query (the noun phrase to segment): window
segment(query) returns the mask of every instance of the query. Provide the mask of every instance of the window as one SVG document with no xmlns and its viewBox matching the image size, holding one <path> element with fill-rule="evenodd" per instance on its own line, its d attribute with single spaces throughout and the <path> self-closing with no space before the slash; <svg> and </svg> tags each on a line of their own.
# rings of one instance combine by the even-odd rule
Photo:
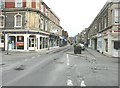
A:
<svg viewBox="0 0 120 88">
<path fill-rule="evenodd" d="M 15 0 L 15 7 L 22 7 L 22 0 Z"/>
<path fill-rule="evenodd" d="M 17 40 L 16 45 L 17 45 L 17 49 L 24 49 L 24 37 L 22 36 L 17 36 Z"/>
<path fill-rule="evenodd" d="M 104 28 L 108 27 L 107 26 L 107 17 L 105 15 L 104 20 Z"/>
<path fill-rule="evenodd" d="M 40 4 L 40 0 L 37 0 L 36 3 L 36 9 L 39 9 Z"/>
<path fill-rule="evenodd" d="M 45 31 L 47 31 L 47 20 L 45 20 Z"/>
<path fill-rule="evenodd" d="M 108 52 L 108 39 L 105 39 L 105 51 Z"/>
<path fill-rule="evenodd" d="M 115 17 L 114 22 L 116 23 L 120 23 L 120 9 L 115 9 Z"/>
<path fill-rule="evenodd" d="M 1 43 L 4 43 L 4 36 L 2 34 L 1 39 Z"/>
<path fill-rule="evenodd" d="M 15 27 L 22 27 L 22 15 L 18 14 L 16 15 L 15 16 Z"/>
<path fill-rule="evenodd" d="M 44 6 L 45 5 L 41 4 L 41 12 L 45 11 L 44 10 Z"/>
<path fill-rule="evenodd" d="M 114 41 L 114 49 L 119 50 L 120 48 L 120 41 Z"/>
<path fill-rule="evenodd" d="M 4 24 L 5 20 L 4 22 L 5 18 L 2 14 L 0 17 L 0 28 L 3 28 L 4 26 Z"/>
<path fill-rule="evenodd" d="M 1 0 L 0 4 L 0 8 L 4 8 L 5 2 L 5 0 Z"/>
<path fill-rule="evenodd" d="M 44 20 L 42 16 L 41 18 L 41 28 L 43 31 L 44 27 Z"/>
</svg>

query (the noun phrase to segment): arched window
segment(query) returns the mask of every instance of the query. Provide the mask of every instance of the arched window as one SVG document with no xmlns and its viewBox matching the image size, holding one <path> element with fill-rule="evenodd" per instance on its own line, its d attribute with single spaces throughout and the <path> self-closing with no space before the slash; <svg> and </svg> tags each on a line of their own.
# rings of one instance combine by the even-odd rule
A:
<svg viewBox="0 0 120 88">
<path fill-rule="evenodd" d="M 22 27 L 22 15 L 18 14 L 16 15 L 15 16 L 15 27 Z"/>
<path fill-rule="evenodd" d="M 0 15 L 0 28 L 3 28 L 4 27 L 5 19 L 4 15 Z"/>
<path fill-rule="evenodd" d="M 43 31 L 44 27 L 44 20 L 42 16 L 41 18 L 41 28 Z"/>
</svg>

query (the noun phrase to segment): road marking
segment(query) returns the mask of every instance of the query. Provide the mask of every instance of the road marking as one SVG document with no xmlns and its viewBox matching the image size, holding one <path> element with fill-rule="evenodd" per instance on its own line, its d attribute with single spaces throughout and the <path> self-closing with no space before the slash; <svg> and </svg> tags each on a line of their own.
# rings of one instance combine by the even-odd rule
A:
<svg viewBox="0 0 120 88">
<path fill-rule="evenodd" d="M 70 65 L 68 53 L 67 55 L 66 53 L 67 57 L 67 66 L 69 66 Z"/>
<path fill-rule="evenodd" d="M 86 87 L 85 83 L 82 79 L 80 86 L 82 87 Z"/>
<path fill-rule="evenodd" d="M 35 57 L 32 57 L 33 60 Z"/>
<path fill-rule="evenodd" d="M 73 86 L 72 80 L 67 80 L 67 86 Z"/>
<path fill-rule="evenodd" d="M 25 59 L 25 61 L 28 61 L 28 59 Z"/>
</svg>

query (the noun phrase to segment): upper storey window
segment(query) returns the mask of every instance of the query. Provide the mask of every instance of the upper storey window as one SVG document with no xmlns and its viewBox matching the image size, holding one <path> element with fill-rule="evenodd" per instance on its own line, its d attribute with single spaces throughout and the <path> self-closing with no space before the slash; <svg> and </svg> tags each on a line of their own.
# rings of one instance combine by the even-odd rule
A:
<svg viewBox="0 0 120 88">
<path fill-rule="evenodd" d="M 22 7 L 22 0 L 15 0 L 15 7 Z"/>
<path fill-rule="evenodd" d="M 115 9 L 115 14 L 114 23 L 120 24 L 120 9 Z"/>
<path fill-rule="evenodd" d="M 22 15 L 18 14 L 14 16 L 15 20 L 15 27 L 22 27 Z"/>
</svg>

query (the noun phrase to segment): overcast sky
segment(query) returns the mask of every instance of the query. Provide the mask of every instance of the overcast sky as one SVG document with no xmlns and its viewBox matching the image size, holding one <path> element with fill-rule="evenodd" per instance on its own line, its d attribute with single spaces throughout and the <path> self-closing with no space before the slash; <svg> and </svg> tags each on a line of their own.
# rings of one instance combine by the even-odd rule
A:
<svg viewBox="0 0 120 88">
<path fill-rule="evenodd" d="M 68 31 L 69 36 L 74 36 L 79 33 L 86 28 L 89 27 L 89 26 L 100 11 L 107 1 L 108 0 L 43 0 L 48 6 L 49 7 L 51 8 L 60 19 L 60 24 L 63 28 L 64 30 Z"/>
</svg>

